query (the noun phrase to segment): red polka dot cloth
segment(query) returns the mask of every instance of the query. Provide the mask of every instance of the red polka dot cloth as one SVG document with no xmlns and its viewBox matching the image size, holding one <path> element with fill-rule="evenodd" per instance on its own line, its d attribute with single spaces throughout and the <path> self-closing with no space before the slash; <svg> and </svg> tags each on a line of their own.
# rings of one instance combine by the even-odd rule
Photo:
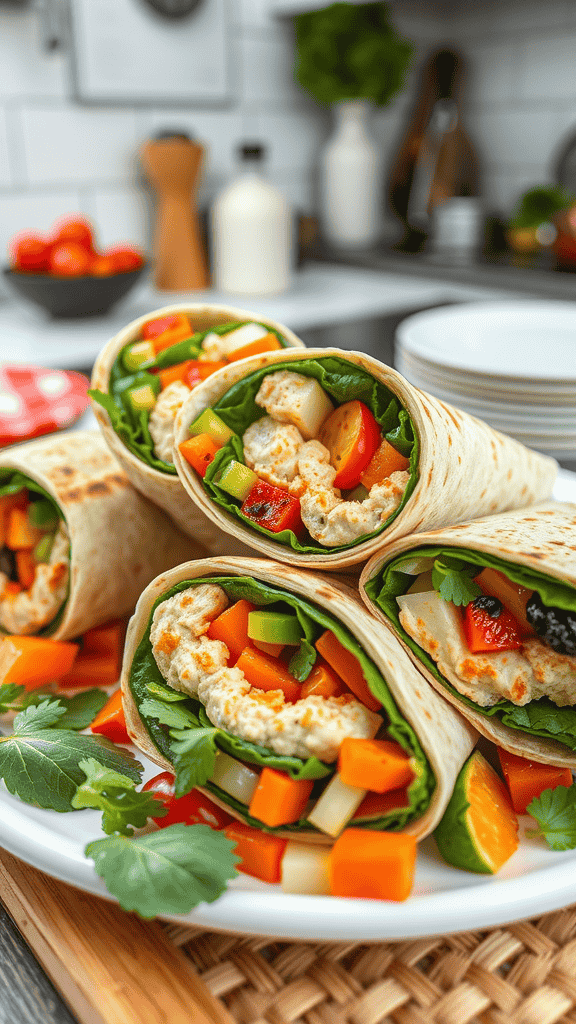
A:
<svg viewBox="0 0 576 1024">
<path fill-rule="evenodd" d="M 31 366 L 0 364 L 0 447 L 66 428 L 74 424 L 86 409 L 88 404 L 87 391 L 90 382 L 84 375 L 71 371 L 63 371 Z"/>
</svg>

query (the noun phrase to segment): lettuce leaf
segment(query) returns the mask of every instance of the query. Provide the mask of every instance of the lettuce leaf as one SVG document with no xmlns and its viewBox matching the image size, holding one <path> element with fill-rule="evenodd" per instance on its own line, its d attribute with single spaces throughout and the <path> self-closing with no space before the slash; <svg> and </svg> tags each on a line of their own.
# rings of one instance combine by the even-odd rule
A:
<svg viewBox="0 0 576 1024">
<path fill-rule="evenodd" d="M 347 550 L 377 535 L 395 519 L 407 502 L 417 482 L 418 442 L 409 416 L 393 393 L 365 370 L 339 357 L 332 356 L 299 361 L 296 368 L 293 363 L 275 363 L 271 368 L 263 368 L 238 381 L 214 404 L 214 410 L 236 434 L 218 453 L 206 472 L 203 482 L 204 489 L 214 502 L 251 528 L 300 553 L 324 553 L 329 549 L 311 540 L 302 544 L 291 530 L 273 534 L 244 516 L 235 500 L 218 487 L 217 481 L 223 471 L 233 460 L 244 462 L 241 437 L 247 428 L 264 414 L 262 408 L 256 404 L 255 398 L 263 378 L 269 373 L 285 369 L 315 378 L 338 405 L 354 399 L 362 401 L 371 409 L 386 438 L 401 454 L 410 459 L 410 477 L 400 505 L 388 519 L 373 533 L 363 536 L 351 544 L 329 548 L 330 553 Z"/>
<path fill-rule="evenodd" d="M 197 358 L 201 349 L 203 341 L 207 333 L 225 334 L 249 321 L 239 321 L 214 326 L 204 331 L 196 333 L 161 352 L 135 374 L 125 367 L 124 356 L 133 343 L 126 345 L 119 353 L 111 369 L 108 393 L 93 389 L 88 392 L 91 398 L 104 408 L 108 415 L 113 429 L 128 449 L 142 461 L 158 471 L 172 475 L 177 475 L 174 465 L 158 458 L 154 451 L 154 444 L 149 431 L 149 410 L 135 410 L 123 398 L 122 393 L 128 388 L 150 384 L 157 394 L 159 387 L 159 378 L 150 370 L 167 368 L 185 360 Z M 262 324 L 270 333 L 274 333 L 284 348 L 287 344 L 280 333 L 267 325 Z"/>
<path fill-rule="evenodd" d="M 267 606 L 281 602 L 289 605 L 296 613 L 306 640 L 312 645 L 325 629 L 331 629 L 343 645 L 358 658 L 372 692 L 382 704 L 387 720 L 388 733 L 416 760 L 419 769 L 409 789 L 409 807 L 392 811 L 380 819 L 364 822 L 355 819 L 355 825 L 378 830 L 398 830 L 425 812 L 436 783 L 431 769 L 412 726 L 402 716 L 379 670 L 350 632 L 338 619 L 297 595 L 246 577 L 230 577 L 222 576 L 183 581 L 162 595 L 154 605 L 146 631 L 135 653 L 130 676 L 130 688 L 148 734 L 159 750 L 169 760 L 173 760 L 169 730 L 156 719 L 143 715 L 143 704 L 150 694 L 148 687 L 153 682 L 156 696 L 161 699 L 163 680 L 153 656 L 149 635 L 153 612 L 159 604 L 183 590 L 209 582 L 222 586 L 231 600 L 246 599 L 259 606 Z M 313 757 L 304 760 L 297 757 L 279 755 L 219 729 L 216 744 L 230 755 L 250 763 L 280 769 L 295 779 L 320 779 L 333 773 L 335 766 L 326 764 Z M 248 809 L 208 781 L 206 788 L 246 816 Z M 185 704 L 200 720 L 207 730 L 213 727 L 199 701 L 191 698 Z M 305 819 L 290 826 L 296 830 L 312 828 Z M 248 819 L 256 827 L 263 828 L 262 823 Z"/>
<path fill-rule="evenodd" d="M 487 717 L 494 717 L 512 729 L 559 742 L 576 751 L 576 707 L 558 707 L 546 697 L 531 701 L 521 707 L 506 699 L 502 699 L 490 707 L 483 707 L 458 692 L 439 671 L 435 662 L 406 632 L 401 626 L 396 598 L 407 591 L 415 577 L 402 572 L 402 563 L 408 559 L 408 553 L 404 553 L 386 566 L 367 583 L 366 590 L 368 595 L 394 625 L 395 630 L 440 683 L 446 687 L 459 701 Z M 544 604 L 576 612 L 576 590 L 569 585 L 531 568 L 509 562 L 497 556 L 464 548 L 422 546 L 409 552 L 409 557 L 447 557 L 455 564 L 459 561 L 464 569 L 470 563 L 482 567 L 487 566 L 500 570 L 514 582 L 538 592 Z"/>
</svg>

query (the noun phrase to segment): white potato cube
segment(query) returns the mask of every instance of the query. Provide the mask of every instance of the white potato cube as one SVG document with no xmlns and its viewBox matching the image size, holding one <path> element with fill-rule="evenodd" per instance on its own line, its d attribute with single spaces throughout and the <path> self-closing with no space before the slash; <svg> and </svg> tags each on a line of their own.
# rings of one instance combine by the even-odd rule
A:
<svg viewBox="0 0 576 1024">
<path fill-rule="evenodd" d="M 327 394 L 315 378 L 288 371 L 280 371 L 266 375 L 255 398 L 257 405 L 265 408 L 268 415 L 278 422 L 294 424 L 305 440 L 316 438 L 324 421 L 334 411 L 334 406 Z"/>
<path fill-rule="evenodd" d="M 336 773 L 325 789 L 309 815 L 307 820 L 321 831 L 333 837 L 338 836 L 352 817 L 366 794 L 367 790 L 345 784 Z"/>
<path fill-rule="evenodd" d="M 281 886 L 284 892 L 299 894 L 330 895 L 329 867 L 331 847 L 289 841 L 284 852 L 281 863 Z"/>
<path fill-rule="evenodd" d="M 226 753 L 219 751 L 216 756 L 215 767 L 211 781 L 226 793 L 248 806 L 258 783 L 259 773 L 252 770 Z"/>
</svg>

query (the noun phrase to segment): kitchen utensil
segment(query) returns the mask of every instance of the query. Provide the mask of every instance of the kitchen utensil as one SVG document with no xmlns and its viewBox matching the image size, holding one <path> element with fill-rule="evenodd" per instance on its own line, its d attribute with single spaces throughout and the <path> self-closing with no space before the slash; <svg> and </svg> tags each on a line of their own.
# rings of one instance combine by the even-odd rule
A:
<svg viewBox="0 0 576 1024">
<path fill-rule="evenodd" d="M 126 295 L 136 283 L 146 268 L 146 262 L 135 270 L 118 273 L 104 277 L 85 276 L 79 277 L 58 277 L 41 273 L 20 272 L 7 267 L 3 269 L 4 276 L 10 286 L 23 297 L 40 306 L 54 317 L 76 317 L 101 315 L 107 313 L 111 307 Z"/>
<path fill-rule="evenodd" d="M 156 287 L 163 290 L 186 291 L 208 288 L 208 274 L 205 255 L 202 245 L 196 195 L 204 157 L 204 148 L 182 133 L 167 133 L 145 143 L 139 152 L 144 171 L 157 194 L 158 206 L 157 210 L 154 247 L 155 261 L 154 279 Z"/>
</svg>

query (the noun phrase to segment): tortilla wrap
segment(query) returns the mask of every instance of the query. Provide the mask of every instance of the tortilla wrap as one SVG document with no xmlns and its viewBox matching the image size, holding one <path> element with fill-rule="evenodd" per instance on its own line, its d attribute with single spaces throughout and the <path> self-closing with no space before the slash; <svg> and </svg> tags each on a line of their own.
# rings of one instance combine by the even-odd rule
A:
<svg viewBox="0 0 576 1024">
<path fill-rule="evenodd" d="M 55 640 L 66 640 L 80 635 L 88 629 L 108 620 L 131 613 L 142 590 L 159 572 L 188 558 L 206 553 L 177 528 L 163 512 L 133 489 L 127 477 L 98 432 L 80 431 L 33 441 L 0 451 L 0 469 L 9 468 L 19 472 L 40 486 L 58 506 L 66 523 L 70 541 L 70 579 L 68 596 L 52 630 L 49 625 L 45 631 Z"/>
<path fill-rule="evenodd" d="M 190 503 L 178 477 L 148 465 L 129 449 L 114 430 L 108 412 L 92 399 L 92 407 L 107 444 L 122 466 L 133 486 L 165 511 L 179 527 L 213 553 L 242 553 L 246 550 L 231 543 L 200 510 Z M 91 387 L 108 394 L 111 370 L 121 350 L 128 344 L 141 338 L 142 326 L 153 319 L 177 313 L 189 314 L 194 331 L 202 331 L 232 321 L 257 321 L 280 333 L 289 347 L 303 347 L 303 343 L 292 331 L 268 317 L 223 305 L 179 303 L 152 311 L 131 322 L 107 343 L 97 358 L 93 368 Z"/>
<path fill-rule="evenodd" d="M 534 589 L 539 585 L 539 592 L 546 604 L 576 609 L 576 504 L 549 503 L 523 511 L 512 511 L 440 530 L 401 539 L 389 545 L 366 565 L 360 579 L 360 592 L 371 613 L 388 627 L 400 641 L 414 663 L 433 687 L 466 717 L 482 735 L 508 751 L 539 762 L 576 769 L 576 750 L 552 738 L 520 730 L 520 723 L 512 729 L 497 717 L 479 711 L 479 706 L 462 697 L 434 667 L 434 663 L 406 634 L 399 622 L 392 619 L 395 598 L 385 596 L 393 562 L 401 555 L 427 549 L 432 557 L 437 549 L 463 549 L 483 556 L 477 564 L 498 568 L 520 585 Z M 562 708 L 553 716 L 561 722 Z"/>
<path fill-rule="evenodd" d="M 528 449 L 516 441 L 490 428 L 487 424 L 448 405 L 414 387 L 392 368 L 363 353 L 327 348 L 276 352 L 250 358 L 222 369 L 194 389 L 179 411 L 176 421 L 174 455 L 176 468 L 184 486 L 195 505 L 223 530 L 261 553 L 294 565 L 333 571 L 360 563 L 398 537 L 464 520 L 474 515 L 485 515 L 512 508 L 523 508 L 550 497 L 557 472 L 556 461 Z M 219 506 L 207 492 L 205 484 L 178 451 L 178 445 L 189 437 L 189 425 L 204 409 L 217 407 L 218 414 L 226 421 L 226 413 L 218 404 L 232 387 L 262 368 L 269 367 L 273 373 L 279 363 L 296 373 L 302 360 L 328 360 L 333 357 L 365 371 L 382 384 L 408 414 L 414 437 L 410 466 L 410 479 L 402 502 L 387 526 L 347 547 L 304 552 L 278 541 L 269 531 L 259 532 L 232 512 Z M 340 375 L 347 401 L 361 394 Z M 235 400 L 233 416 L 241 402 Z M 261 414 L 257 408 L 250 422 Z M 237 430 L 232 420 L 228 425 Z"/>
<path fill-rule="evenodd" d="M 431 780 L 436 782 L 424 812 L 415 820 L 409 822 L 402 830 L 422 838 L 431 832 L 442 816 L 460 769 L 473 748 L 477 735 L 464 720 L 427 686 L 393 637 L 387 631 L 382 631 L 361 604 L 357 593 L 330 578 L 311 574 L 268 560 L 220 557 L 205 559 L 185 564 L 164 573 L 151 583 L 142 594 L 128 628 L 121 679 L 125 714 L 129 736 L 143 752 L 164 769 L 174 770 L 171 760 L 161 752 L 139 711 L 141 697 L 135 677 L 131 679 L 133 661 L 140 665 L 154 605 L 163 594 L 182 581 L 220 577 L 248 577 L 260 583 L 276 587 L 304 599 L 330 615 L 348 629 L 385 679 L 400 716 L 413 730 L 428 762 Z M 273 829 L 274 833 L 294 839 L 332 844 L 334 840 L 314 830 Z M 239 820 L 246 820 L 246 816 L 217 795 L 219 791 L 202 789 L 208 796 Z M 139 678 L 145 681 L 150 676 L 145 672 Z"/>
</svg>

